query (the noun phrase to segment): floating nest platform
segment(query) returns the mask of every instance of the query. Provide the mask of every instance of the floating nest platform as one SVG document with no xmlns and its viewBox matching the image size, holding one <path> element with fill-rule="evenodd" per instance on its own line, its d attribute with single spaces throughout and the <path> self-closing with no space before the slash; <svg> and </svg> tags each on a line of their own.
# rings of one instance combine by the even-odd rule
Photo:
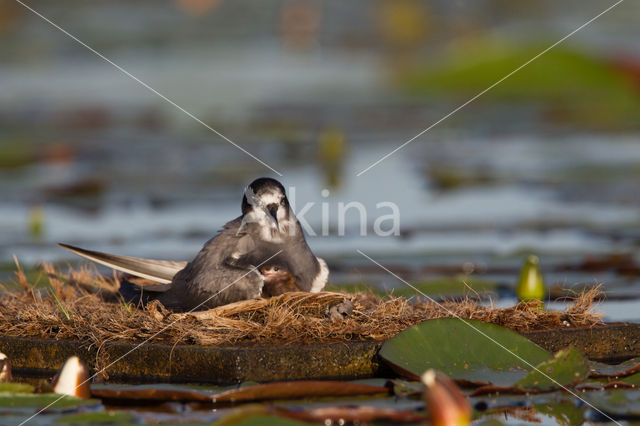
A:
<svg viewBox="0 0 640 426">
<path fill-rule="evenodd" d="M 47 376 L 59 368 L 68 356 L 79 355 L 95 372 L 108 367 L 99 377 L 106 381 L 139 382 L 149 381 L 225 383 L 313 378 L 363 377 L 386 374 L 376 355 L 381 343 L 409 327 L 429 319 L 444 317 L 457 317 L 491 322 L 520 332 L 547 349 L 555 351 L 571 344 L 594 359 L 616 361 L 640 354 L 640 326 L 623 324 L 607 325 L 591 309 L 600 292 L 596 289 L 577 294 L 565 311 L 543 311 L 539 303 L 521 303 L 511 308 L 494 308 L 469 299 L 443 301 L 415 300 L 391 296 L 380 297 L 369 293 L 288 293 L 274 298 L 249 300 L 194 313 L 172 313 L 156 302 L 143 307 L 128 305 L 118 298 L 119 277 L 107 278 L 81 269 L 62 274 L 49 265 L 43 265 L 43 276 L 50 285 L 43 290 L 30 283 L 20 268 L 16 273 L 19 290 L 0 293 L 0 350 L 10 357 L 16 374 L 30 377 Z"/>
</svg>

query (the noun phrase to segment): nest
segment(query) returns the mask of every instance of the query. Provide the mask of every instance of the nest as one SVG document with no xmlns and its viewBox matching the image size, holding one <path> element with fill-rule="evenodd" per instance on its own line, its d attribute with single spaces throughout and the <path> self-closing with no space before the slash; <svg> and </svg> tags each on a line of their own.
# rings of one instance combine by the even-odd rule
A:
<svg viewBox="0 0 640 426">
<path fill-rule="evenodd" d="M 389 295 L 381 297 L 368 292 L 352 294 L 331 292 L 313 293 L 287 293 L 278 297 L 243 301 L 205 311 L 190 313 L 172 313 L 155 301 L 143 307 L 131 306 L 118 298 L 119 276 L 103 277 L 86 270 L 74 270 L 62 275 L 50 265 L 44 265 L 43 269 L 51 286 L 37 290 L 19 267 L 16 273 L 19 291 L 0 291 L 0 328 L 2 336 L 77 340 L 88 345 L 101 345 L 107 342 L 136 342 L 148 340 L 160 343 L 212 345 L 256 342 L 285 344 L 388 339 L 405 329 L 428 319 L 444 317 L 457 317 L 494 323 L 520 332 L 575 327 L 591 327 L 603 324 L 600 316 L 592 311 L 594 301 L 601 293 L 595 288 L 577 294 L 565 312 L 541 310 L 541 302 L 520 303 L 510 308 L 494 308 L 468 298 L 440 302 L 415 300 Z"/>
</svg>

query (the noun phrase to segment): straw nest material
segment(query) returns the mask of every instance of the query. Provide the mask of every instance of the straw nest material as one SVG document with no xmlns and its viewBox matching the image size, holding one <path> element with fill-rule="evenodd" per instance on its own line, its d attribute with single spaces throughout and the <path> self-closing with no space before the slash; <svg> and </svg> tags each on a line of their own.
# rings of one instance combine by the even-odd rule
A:
<svg viewBox="0 0 640 426">
<path fill-rule="evenodd" d="M 575 327 L 591 327 L 601 324 L 601 317 L 592 311 L 593 302 L 599 294 L 599 289 L 592 289 L 577 295 L 570 306 L 564 312 L 541 310 L 539 303 L 521 303 L 511 308 L 494 308 L 470 299 L 438 303 L 426 300 L 420 301 L 391 296 L 381 297 L 368 293 L 289 293 L 273 298 L 242 301 L 206 311 L 190 313 L 174 313 L 165 309 L 160 303 L 153 302 L 144 307 L 135 307 L 118 300 L 119 277 L 107 278 L 85 271 L 70 270 L 67 274 L 58 273 L 51 265 L 44 265 L 44 274 L 51 285 L 37 289 L 29 282 L 20 268 L 16 273 L 20 291 L 0 291 L 0 335 L 16 337 L 47 338 L 78 340 L 88 345 L 101 345 L 107 342 L 136 342 L 146 340 L 170 343 L 211 345 L 253 342 L 294 343 L 316 343 L 320 342 L 387 339 L 413 325 L 429 319 L 444 317 L 471 318 L 494 323 L 519 331 Z M 348 313 L 344 315 L 337 312 L 346 307 Z"/>
</svg>

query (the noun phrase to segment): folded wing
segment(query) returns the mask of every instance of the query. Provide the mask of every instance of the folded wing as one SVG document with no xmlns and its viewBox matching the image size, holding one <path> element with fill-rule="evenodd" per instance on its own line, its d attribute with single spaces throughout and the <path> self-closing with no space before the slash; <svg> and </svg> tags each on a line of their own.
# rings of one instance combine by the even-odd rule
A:
<svg viewBox="0 0 640 426">
<path fill-rule="evenodd" d="M 66 244 L 60 243 L 58 245 L 63 248 L 78 255 L 116 270 L 164 284 L 170 284 L 174 275 L 188 264 L 186 261 L 182 262 L 165 260 L 160 260 L 140 258 L 110 254 L 96 251 L 88 250 Z"/>
</svg>

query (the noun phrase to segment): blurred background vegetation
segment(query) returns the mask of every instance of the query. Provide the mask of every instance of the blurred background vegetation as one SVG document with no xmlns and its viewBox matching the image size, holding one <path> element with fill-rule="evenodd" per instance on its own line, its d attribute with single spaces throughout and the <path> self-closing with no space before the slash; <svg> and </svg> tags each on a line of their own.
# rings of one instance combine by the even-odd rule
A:
<svg viewBox="0 0 640 426">
<path fill-rule="evenodd" d="M 639 3 L 626 1 L 360 177 L 356 174 L 611 5 L 607 1 L 417 0 L 307 0 L 35 1 L 27 4 L 284 174 L 282 181 L 294 190 L 297 207 L 316 201 L 306 217 L 319 234 L 322 202 L 329 203 L 331 231 L 337 228 L 336 202 L 359 201 L 366 205 L 369 225 L 377 218 L 376 202 L 393 201 L 401 208 L 401 238 L 360 237 L 357 212 L 348 217 L 347 237 L 312 237 L 309 244 L 332 263 L 334 281 L 376 282 L 382 287 L 394 285 L 389 278 L 375 276 L 355 253 L 357 247 L 399 266 L 419 280 L 454 273 L 483 273 L 482 280 L 515 282 L 524 253 L 538 253 L 549 282 L 593 282 L 594 278 L 635 290 L 636 275 L 622 277 L 610 268 L 567 276 L 566 262 L 583 262 L 586 255 L 635 263 L 640 237 L 640 139 L 640 54 Z M 226 221 L 238 215 L 242 187 L 256 177 L 273 173 L 12 0 L 0 0 L 0 260 L 9 271 L 13 253 L 26 263 L 71 260 L 53 243 L 60 241 L 139 256 L 187 259 Z M 324 187 L 331 190 L 326 200 L 319 194 Z"/>
</svg>

